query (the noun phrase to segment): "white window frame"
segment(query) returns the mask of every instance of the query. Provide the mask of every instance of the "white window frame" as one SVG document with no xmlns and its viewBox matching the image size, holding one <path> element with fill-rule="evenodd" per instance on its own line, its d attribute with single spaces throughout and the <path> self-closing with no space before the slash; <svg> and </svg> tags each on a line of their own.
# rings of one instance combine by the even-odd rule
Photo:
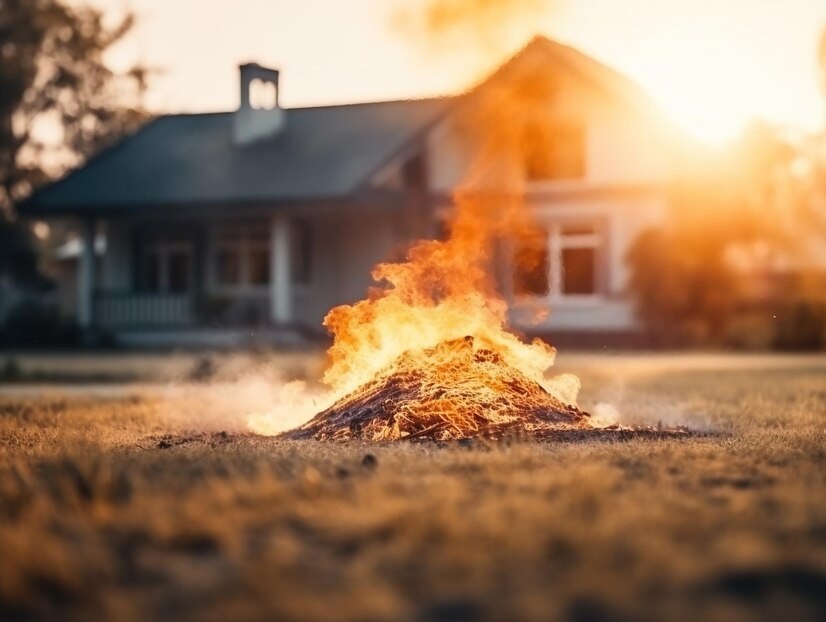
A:
<svg viewBox="0 0 826 622">
<path fill-rule="evenodd" d="M 212 240 L 210 251 L 210 273 L 211 289 L 217 293 L 234 294 L 254 294 L 263 296 L 268 295 L 272 279 L 272 273 L 267 283 L 257 284 L 251 282 L 251 255 L 254 250 L 265 250 L 268 256 L 271 252 L 269 237 L 256 239 L 256 234 L 260 235 L 262 223 L 246 222 L 218 223 L 212 230 Z M 237 283 L 225 283 L 220 280 L 218 262 L 219 252 L 229 249 L 238 254 L 239 260 L 239 279 Z M 236 239 L 221 240 L 221 232 L 223 228 L 235 230 L 238 234 Z"/>
<path fill-rule="evenodd" d="M 194 272 L 194 251 L 192 242 L 183 240 L 170 240 L 158 239 L 146 243 L 142 252 L 142 261 L 147 261 L 150 256 L 157 255 L 159 260 L 158 290 L 150 293 L 169 294 L 184 294 L 191 293 L 193 289 Z M 188 286 L 185 290 L 173 292 L 170 288 L 170 268 L 169 264 L 170 256 L 174 253 L 183 253 L 189 257 L 189 265 Z"/>
<path fill-rule="evenodd" d="M 563 220 L 545 224 L 549 268 L 548 279 L 548 294 L 542 296 L 527 294 L 512 294 L 516 302 L 534 303 L 539 300 L 553 306 L 588 306 L 601 303 L 605 298 L 605 293 L 601 291 L 600 283 L 604 280 L 600 278 L 601 261 L 600 263 L 601 252 L 606 242 L 604 229 L 597 223 L 586 221 L 567 221 Z M 594 250 L 594 292 L 590 294 L 567 294 L 562 291 L 563 283 L 563 250 L 577 248 L 589 248 Z M 577 225 L 592 226 L 594 232 L 578 234 L 563 234 L 564 228 Z M 511 288 L 513 285 L 513 278 L 511 278 Z M 512 266 L 511 275 L 515 271 Z"/>
</svg>

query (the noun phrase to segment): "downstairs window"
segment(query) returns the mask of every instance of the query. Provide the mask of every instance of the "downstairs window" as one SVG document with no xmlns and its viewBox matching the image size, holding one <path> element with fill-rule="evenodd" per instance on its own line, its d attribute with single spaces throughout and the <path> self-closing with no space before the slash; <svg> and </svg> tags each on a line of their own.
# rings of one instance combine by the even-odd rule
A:
<svg viewBox="0 0 826 622">
<path fill-rule="evenodd" d="M 602 243 L 602 237 L 597 227 L 591 225 L 553 224 L 542 234 L 519 245 L 514 252 L 513 263 L 513 292 L 516 297 L 534 297 L 554 299 L 573 299 L 599 295 L 598 278 L 598 269 Z"/>
</svg>

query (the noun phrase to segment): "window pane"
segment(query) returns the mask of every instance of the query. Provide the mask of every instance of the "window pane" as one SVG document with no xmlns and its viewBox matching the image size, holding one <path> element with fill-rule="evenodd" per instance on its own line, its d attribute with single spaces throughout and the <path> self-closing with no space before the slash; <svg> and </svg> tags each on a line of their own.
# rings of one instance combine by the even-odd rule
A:
<svg viewBox="0 0 826 622">
<path fill-rule="evenodd" d="M 218 282 L 223 285 L 236 285 L 240 284 L 240 255 L 237 249 L 228 248 L 226 249 L 218 249 L 216 257 L 216 277 Z"/>
<path fill-rule="evenodd" d="M 215 236 L 216 241 L 220 244 L 240 244 L 243 237 L 243 230 L 237 226 L 233 225 L 222 224 L 220 229 L 217 230 Z"/>
<path fill-rule="evenodd" d="M 160 256 L 156 253 L 147 253 L 144 258 L 144 268 L 143 289 L 148 292 L 155 293 L 160 291 Z"/>
<path fill-rule="evenodd" d="M 533 241 L 521 245 L 514 254 L 514 293 L 519 296 L 546 296 L 549 292 L 549 254 L 546 240 L 543 236 Z"/>
<path fill-rule="evenodd" d="M 247 237 L 251 242 L 269 244 L 270 236 L 270 231 L 269 227 L 265 222 L 258 225 L 251 225 L 247 230 Z"/>
<path fill-rule="evenodd" d="M 291 255 L 292 265 L 292 278 L 294 283 L 303 284 L 308 284 L 311 280 L 312 270 L 313 240 L 311 225 L 306 222 L 298 221 L 293 224 L 292 235 Z"/>
<path fill-rule="evenodd" d="M 169 254 L 167 259 L 168 263 L 167 267 L 168 271 L 168 290 L 171 292 L 185 292 L 189 290 L 190 272 L 190 257 L 189 253 L 183 252 L 173 252 Z"/>
<path fill-rule="evenodd" d="M 562 294 L 592 294 L 596 292 L 595 281 L 595 248 L 567 248 L 562 250 Z"/>
<path fill-rule="evenodd" d="M 268 285 L 270 281 L 270 254 L 268 249 L 260 248 L 254 248 L 250 250 L 249 261 L 249 279 L 251 285 Z"/>
</svg>

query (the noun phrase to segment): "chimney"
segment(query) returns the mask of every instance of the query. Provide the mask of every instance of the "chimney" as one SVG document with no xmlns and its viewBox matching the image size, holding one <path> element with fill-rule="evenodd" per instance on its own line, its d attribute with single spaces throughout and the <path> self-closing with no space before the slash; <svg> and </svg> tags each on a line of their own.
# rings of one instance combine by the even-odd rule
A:
<svg viewBox="0 0 826 622">
<path fill-rule="evenodd" d="M 279 107 L 279 71 L 261 66 L 255 63 L 248 63 L 240 66 L 240 106 L 233 117 L 233 137 L 236 145 L 246 145 L 275 135 L 283 127 L 285 111 Z"/>
</svg>

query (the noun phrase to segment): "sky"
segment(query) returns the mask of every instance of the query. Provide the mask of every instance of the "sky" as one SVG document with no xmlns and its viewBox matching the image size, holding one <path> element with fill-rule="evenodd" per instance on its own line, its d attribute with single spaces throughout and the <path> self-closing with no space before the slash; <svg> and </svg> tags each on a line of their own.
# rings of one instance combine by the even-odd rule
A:
<svg viewBox="0 0 826 622">
<path fill-rule="evenodd" d="M 576 47 L 637 81 L 676 121 L 698 139 L 717 145 L 735 136 L 753 117 L 812 131 L 822 126 L 826 115 L 817 77 L 817 49 L 820 32 L 826 25 L 826 0 L 549 0 L 522 21 L 516 20 L 502 36 L 475 46 L 464 40 L 432 50 L 399 27 L 400 17 L 416 11 L 421 0 L 351 0 L 73 0 L 101 6 L 113 19 L 130 8 L 139 20 L 133 34 L 107 57 L 115 68 L 139 61 L 157 70 L 145 103 L 154 112 L 231 110 L 238 106 L 237 64 L 252 61 L 281 69 L 281 103 L 286 107 L 453 94 L 471 86 L 537 33 Z"/>
</svg>

